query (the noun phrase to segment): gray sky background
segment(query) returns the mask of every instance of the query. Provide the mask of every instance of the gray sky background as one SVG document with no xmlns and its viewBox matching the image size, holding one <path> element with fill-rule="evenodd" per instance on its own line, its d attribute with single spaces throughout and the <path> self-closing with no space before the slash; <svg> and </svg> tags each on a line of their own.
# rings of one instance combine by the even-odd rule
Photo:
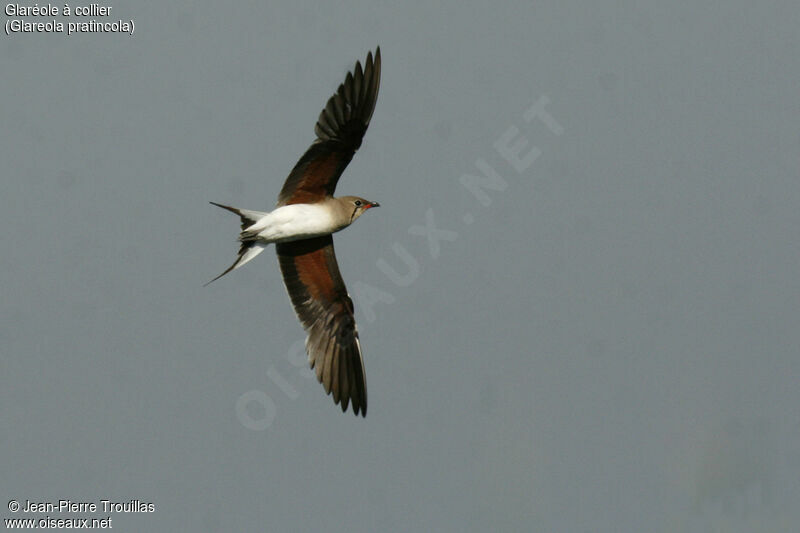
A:
<svg viewBox="0 0 800 533">
<path fill-rule="evenodd" d="M 743 2 L 650 1 L 444 2 L 435 7 L 385 6 L 370 2 L 318 3 L 114 2 L 111 19 L 134 19 L 135 35 L 1 35 L 0 179 L 0 424 L 0 518 L 19 516 L 6 510 L 8 500 L 147 501 L 157 505 L 154 514 L 113 515 L 116 531 L 282 531 L 791 532 L 800 521 L 800 327 L 800 105 L 800 5 L 789 1 Z M 365 420 L 341 411 L 298 363 L 297 342 L 304 338 L 284 290 L 273 251 L 205 289 L 202 285 L 234 260 L 238 220 L 206 202 L 271 209 L 286 175 L 311 141 L 318 112 L 354 63 L 380 43 L 383 56 L 382 92 L 364 144 L 340 182 L 339 194 L 358 194 L 383 204 L 336 237 L 338 261 L 356 304 L 369 384 L 369 415 Z M 461 184 L 461 175 L 478 175 L 482 159 L 507 183 L 504 190 L 484 189 L 489 206 Z M 505 134 L 541 152 L 519 172 L 494 147 Z M 411 227 L 424 224 L 426 213 L 449 235 L 434 248 Z M 543 97 L 560 130 L 523 114 Z"/>
</svg>

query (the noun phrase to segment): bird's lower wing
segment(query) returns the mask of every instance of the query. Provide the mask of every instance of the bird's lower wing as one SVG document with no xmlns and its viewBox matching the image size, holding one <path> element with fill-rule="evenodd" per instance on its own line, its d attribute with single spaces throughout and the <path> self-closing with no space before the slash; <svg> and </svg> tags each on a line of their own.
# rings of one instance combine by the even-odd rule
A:
<svg viewBox="0 0 800 533">
<path fill-rule="evenodd" d="M 366 416 L 367 404 L 367 390 L 361 349 L 353 311 L 353 305 L 340 274 L 335 256 L 332 237 L 328 235 L 311 239 L 281 243 L 276 246 L 280 266 L 288 293 L 300 321 L 308 334 L 306 346 L 311 366 L 328 394 L 333 393 L 334 402 L 341 405 L 343 412 L 352 402 L 354 414 Z"/>
</svg>

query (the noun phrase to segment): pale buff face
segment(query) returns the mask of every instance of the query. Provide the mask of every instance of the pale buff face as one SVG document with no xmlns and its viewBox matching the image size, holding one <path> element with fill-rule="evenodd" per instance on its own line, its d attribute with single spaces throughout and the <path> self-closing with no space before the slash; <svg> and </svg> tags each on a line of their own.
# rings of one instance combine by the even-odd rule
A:
<svg viewBox="0 0 800 533">
<path fill-rule="evenodd" d="M 347 217 L 348 224 L 352 222 L 363 214 L 367 210 L 373 207 L 378 207 L 380 204 L 376 202 L 369 201 L 363 198 L 355 196 L 344 196 L 336 199 L 341 214 Z"/>
</svg>

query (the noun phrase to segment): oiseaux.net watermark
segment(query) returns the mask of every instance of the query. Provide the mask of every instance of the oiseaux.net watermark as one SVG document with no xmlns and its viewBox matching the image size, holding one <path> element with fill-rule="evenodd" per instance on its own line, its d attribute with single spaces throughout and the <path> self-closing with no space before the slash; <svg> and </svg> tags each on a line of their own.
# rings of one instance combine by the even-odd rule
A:
<svg viewBox="0 0 800 533">
<path fill-rule="evenodd" d="M 544 95 L 537 99 L 493 142 L 492 147 L 505 165 L 501 168 L 494 166 L 484 157 L 478 157 L 474 162 L 474 168 L 460 175 L 457 180 L 465 194 L 471 194 L 483 210 L 491 207 L 493 200 L 491 193 L 503 193 L 509 189 L 509 182 L 502 176 L 511 172 L 519 176 L 529 171 L 543 152 L 527 138 L 532 132 L 523 132 L 520 127 L 531 129 L 541 125 L 550 136 L 564 135 L 564 128 L 549 111 L 550 99 Z M 240 395 L 235 404 L 236 417 L 244 427 L 251 430 L 262 431 L 270 427 L 278 414 L 278 407 L 272 395 L 293 400 L 299 396 L 299 392 L 275 365 L 271 363 L 266 374 L 270 384 L 269 393 L 259 389 L 250 390 Z M 390 248 L 402 266 L 394 267 L 397 262 L 379 258 L 375 266 L 395 288 L 408 288 L 419 278 L 421 270 L 420 260 L 396 239 Z M 435 210 L 429 206 L 420 218 L 425 223 L 410 225 L 405 233 L 424 239 L 431 259 L 439 259 L 443 243 L 456 241 L 461 234 L 453 227 L 446 228 L 438 226 Z M 395 295 L 385 289 L 359 281 L 352 284 L 351 293 L 356 309 L 360 309 L 367 322 L 374 322 L 378 316 L 375 309 L 378 304 L 393 304 L 396 300 Z M 317 374 L 309 367 L 303 339 L 293 342 L 284 356 L 297 374 L 313 380 Z M 476 223 L 476 217 L 470 210 L 462 214 L 459 221 L 462 228 Z"/>
<path fill-rule="evenodd" d="M 7 508 L 10 513 L 18 516 L 4 517 L 3 521 L 6 529 L 110 529 L 114 527 L 114 520 L 122 515 L 126 515 L 146 513 L 154 513 L 156 509 L 155 503 L 136 499 L 124 501 L 116 501 L 109 499 L 101 499 L 97 501 L 75 501 L 70 499 L 48 500 L 13 499 L 8 501 Z"/>
</svg>

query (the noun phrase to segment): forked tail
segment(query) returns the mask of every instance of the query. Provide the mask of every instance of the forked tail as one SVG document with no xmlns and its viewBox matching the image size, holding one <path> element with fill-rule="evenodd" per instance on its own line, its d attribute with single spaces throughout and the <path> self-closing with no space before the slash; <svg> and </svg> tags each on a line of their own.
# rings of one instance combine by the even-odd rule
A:
<svg viewBox="0 0 800 533">
<path fill-rule="evenodd" d="M 241 242 L 237 258 L 232 265 L 219 275 L 205 284 L 204 287 L 228 273 L 239 268 L 260 254 L 266 248 L 267 243 L 249 239 Z M 267 214 L 262 212 L 240 209 L 220 204 L 214 202 L 210 202 L 211 204 L 235 213 L 241 218 L 241 227 L 243 231 L 254 223 L 259 219 Z"/>
</svg>

